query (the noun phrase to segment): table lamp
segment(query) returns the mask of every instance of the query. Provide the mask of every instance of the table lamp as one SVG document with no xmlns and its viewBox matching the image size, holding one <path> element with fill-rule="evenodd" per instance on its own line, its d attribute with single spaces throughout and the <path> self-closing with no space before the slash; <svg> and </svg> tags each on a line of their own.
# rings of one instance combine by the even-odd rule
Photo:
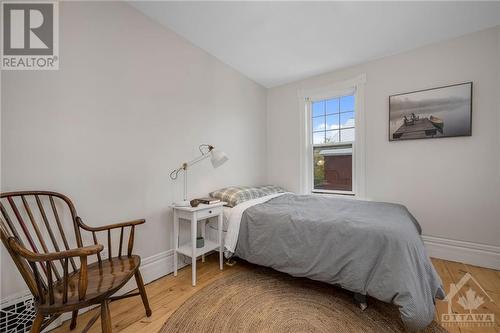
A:
<svg viewBox="0 0 500 333">
<path fill-rule="evenodd" d="M 228 159 L 227 155 L 223 152 L 215 149 L 214 146 L 206 144 L 200 144 L 199 148 L 201 155 L 194 159 L 188 162 L 184 162 L 180 167 L 174 170 L 170 174 L 170 178 L 175 181 L 178 177 L 178 174 L 182 171 L 184 171 L 184 190 L 183 201 L 174 203 L 175 206 L 190 206 L 190 203 L 187 199 L 187 174 L 188 168 L 195 164 L 196 164 L 209 157 L 212 165 L 215 169 L 225 163 Z"/>
</svg>

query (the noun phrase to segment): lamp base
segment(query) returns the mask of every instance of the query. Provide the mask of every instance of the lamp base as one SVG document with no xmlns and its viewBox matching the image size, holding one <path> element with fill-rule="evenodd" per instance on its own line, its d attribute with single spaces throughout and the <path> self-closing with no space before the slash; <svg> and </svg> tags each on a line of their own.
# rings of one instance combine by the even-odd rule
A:
<svg viewBox="0 0 500 333">
<path fill-rule="evenodd" d="M 173 205 L 177 207 L 189 207 L 190 205 L 190 201 L 186 201 L 188 200 L 184 201 L 174 202 Z"/>
</svg>

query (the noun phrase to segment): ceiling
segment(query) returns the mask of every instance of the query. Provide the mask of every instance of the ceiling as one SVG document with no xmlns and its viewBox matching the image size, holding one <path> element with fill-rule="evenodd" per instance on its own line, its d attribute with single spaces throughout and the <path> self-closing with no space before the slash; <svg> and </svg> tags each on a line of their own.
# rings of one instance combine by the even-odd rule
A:
<svg viewBox="0 0 500 333">
<path fill-rule="evenodd" d="M 169 28 L 248 77 L 266 87 L 273 87 L 315 75 L 412 49 L 428 44 L 452 38 L 500 24 L 500 2 L 284 2 L 130 2 L 133 6 L 160 23 Z"/>
</svg>

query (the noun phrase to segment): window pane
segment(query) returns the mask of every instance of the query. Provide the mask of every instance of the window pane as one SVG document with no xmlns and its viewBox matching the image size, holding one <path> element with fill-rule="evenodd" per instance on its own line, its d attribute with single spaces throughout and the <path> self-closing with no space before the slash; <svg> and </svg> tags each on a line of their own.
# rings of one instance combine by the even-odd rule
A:
<svg viewBox="0 0 500 333">
<path fill-rule="evenodd" d="M 323 131 L 319 132 L 314 132 L 313 135 L 313 144 L 321 144 L 325 143 L 325 132 Z"/>
<path fill-rule="evenodd" d="M 339 131 L 337 130 L 329 130 L 331 131 L 326 131 L 326 135 L 325 142 L 328 143 L 337 143 L 340 141 L 339 138 Z"/>
<path fill-rule="evenodd" d="M 313 164 L 314 176 L 314 189 L 318 189 L 322 187 L 323 186 L 325 182 L 324 163 L 324 156 L 320 155 L 319 152 L 324 149 L 322 148 L 314 148 L 313 153 L 313 160 L 314 166 Z"/>
<path fill-rule="evenodd" d="M 353 128 L 349 128 L 351 129 L 342 129 L 340 134 L 341 142 L 354 142 L 355 140 L 355 129 Z"/>
<path fill-rule="evenodd" d="M 314 185 L 314 189 L 319 190 L 331 190 L 352 191 L 352 147 L 344 147 L 340 148 L 336 147 L 318 147 L 313 149 L 313 155 Z"/>
<path fill-rule="evenodd" d="M 340 123 L 342 128 L 351 127 L 355 127 L 355 123 L 354 112 L 348 112 L 346 113 L 341 113 L 340 116 Z"/>
<path fill-rule="evenodd" d="M 325 117 L 323 116 L 319 117 L 317 117 L 313 118 L 313 131 L 324 131 L 326 128 L 325 121 Z"/>
<path fill-rule="evenodd" d="M 339 114 L 335 114 L 337 115 L 330 115 L 326 116 L 326 128 L 324 129 L 330 130 L 335 129 L 339 129 Z"/>
<path fill-rule="evenodd" d="M 314 117 L 321 116 L 325 114 L 325 101 L 320 101 L 318 102 L 312 102 L 312 116 Z"/>
<path fill-rule="evenodd" d="M 340 98 L 340 112 L 353 111 L 354 111 L 354 96 L 352 95 L 348 96 L 345 96 Z"/>
<path fill-rule="evenodd" d="M 331 99 L 326 101 L 326 114 L 331 114 L 338 113 L 339 111 L 339 99 L 337 98 L 335 99 Z"/>
</svg>

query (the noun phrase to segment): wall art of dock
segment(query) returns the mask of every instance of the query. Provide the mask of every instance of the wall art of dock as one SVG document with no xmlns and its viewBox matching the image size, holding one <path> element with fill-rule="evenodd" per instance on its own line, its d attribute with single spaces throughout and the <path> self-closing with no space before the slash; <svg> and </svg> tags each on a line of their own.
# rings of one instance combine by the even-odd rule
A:
<svg viewBox="0 0 500 333">
<path fill-rule="evenodd" d="M 434 137 L 438 135 L 443 133 L 443 125 L 442 121 L 439 122 L 435 119 L 441 119 L 431 116 L 432 121 L 428 118 L 423 118 L 415 120 L 410 124 L 404 124 L 400 126 L 398 130 L 393 133 L 393 139 L 413 139 L 430 137 Z"/>
</svg>

